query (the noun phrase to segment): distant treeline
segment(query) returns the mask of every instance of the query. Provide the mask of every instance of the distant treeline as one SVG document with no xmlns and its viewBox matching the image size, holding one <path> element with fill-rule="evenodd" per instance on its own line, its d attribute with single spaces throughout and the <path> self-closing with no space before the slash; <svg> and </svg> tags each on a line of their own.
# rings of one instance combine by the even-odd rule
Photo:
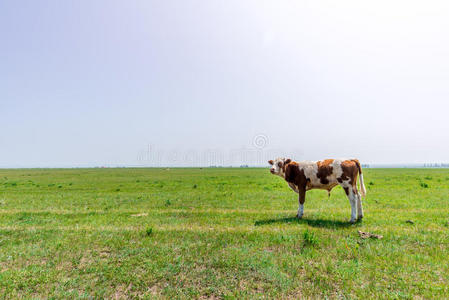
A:
<svg viewBox="0 0 449 300">
<path fill-rule="evenodd" d="M 424 163 L 423 167 L 424 166 L 426 168 L 449 168 L 449 163 Z"/>
<path fill-rule="evenodd" d="M 426 163 L 422 164 L 371 164 L 373 165 L 367 164 L 362 164 L 362 168 L 449 168 L 449 163 Z"/>
</svg>

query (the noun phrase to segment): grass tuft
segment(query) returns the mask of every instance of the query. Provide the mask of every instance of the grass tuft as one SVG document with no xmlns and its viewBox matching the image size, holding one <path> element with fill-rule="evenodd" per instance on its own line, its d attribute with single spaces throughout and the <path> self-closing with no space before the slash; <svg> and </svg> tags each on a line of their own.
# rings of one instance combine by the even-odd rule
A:
<svg viewBox="0 0 449 300">
<path fill-rule="evenodd" d="M 423 182 L 421 182 L 420 185 L 422 188 L 429 188 L 429 185 L 427 183 Z"/>
<path fill-rule="evenodd" d="M 319 240 L 315 234 L 311 231 L 308 230 L 310 229 L 306 229 L 303 233 L 303 243 L 305 247 L 312 246 L 316 246 L 319 244 Z"/>
<path fill-rule="evenodd" d="M 151 236 L 153 233 L 153 228 L 150 227 L 145 230 L 147 231 L 145 231 L 147 236 Z"/>
</svg>

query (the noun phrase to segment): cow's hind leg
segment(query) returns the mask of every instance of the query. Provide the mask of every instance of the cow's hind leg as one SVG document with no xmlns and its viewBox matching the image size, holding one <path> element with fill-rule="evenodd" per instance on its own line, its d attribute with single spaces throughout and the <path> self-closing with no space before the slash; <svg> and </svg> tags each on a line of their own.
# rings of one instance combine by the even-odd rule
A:
<svg viewBox="0 0 449 300">
<path fill-rule="evenodd" d="M 357 197 L 352 188 L 352 186 L 346 186 L 342 185 L 343 189 L 344 189 L 347 196 L 349 200 L 351 207 L 351 217 L 349 222 L 351 223 L 355 223 L 356 219 L 356 207 Z"/>
<path fill-rule="evenodd" d="M 363 214 L 362 201 L 360 193 L 359 194 L 357 190 L 356 192 L 357 202 L 357 219 L 360 220 L 363 218 Z"/>
</svg>

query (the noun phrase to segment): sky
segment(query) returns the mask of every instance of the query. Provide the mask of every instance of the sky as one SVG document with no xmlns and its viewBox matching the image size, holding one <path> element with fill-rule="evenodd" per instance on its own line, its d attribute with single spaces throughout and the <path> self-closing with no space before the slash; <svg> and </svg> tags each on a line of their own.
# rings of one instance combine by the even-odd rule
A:
<svg viewBox="0 0 449 300">
<path fill-rule="evenodd" d="M 268 157 L 284 156 L 299 160 L 316 160 L 331 157 L 356 157 L 364 163 L 404 163 L 449 162 L 449 1 L 239 1 L 229 0 L 99 1 L 30 1 L 0 0 L 0 167 L 168 166 L 235 165 L 265 165 Z"/>
</svg>

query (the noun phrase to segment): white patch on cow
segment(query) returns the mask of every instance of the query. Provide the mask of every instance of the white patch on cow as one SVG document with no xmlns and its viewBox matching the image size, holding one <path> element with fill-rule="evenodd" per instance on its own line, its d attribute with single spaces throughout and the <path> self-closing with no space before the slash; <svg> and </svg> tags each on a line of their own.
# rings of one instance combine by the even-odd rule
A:
<svg viewBox="0 0 449 300">
<path fill-rule="evenodd" d="M 307 190 L 314 188 L 319 188 L 319 186 L 321 186 L 319 178 L 317 177 L 318 169 L 317 163 L 313 161 L 304 161 L 299 163 L 299 166 L 300 170 L 303 170 L 305 176 L 308 180 L 307 186 Z"/>
<path fill-rule="evenodd" d="M 333 163 L 332 162 L 333 169 L 333 173 L 334 173 L 336 178 L 340 178 L 343 174 L 343 170 L 342 169 L 341 164 L 343 160 L 339 159 L 335 159 Z"/>
</svg>

